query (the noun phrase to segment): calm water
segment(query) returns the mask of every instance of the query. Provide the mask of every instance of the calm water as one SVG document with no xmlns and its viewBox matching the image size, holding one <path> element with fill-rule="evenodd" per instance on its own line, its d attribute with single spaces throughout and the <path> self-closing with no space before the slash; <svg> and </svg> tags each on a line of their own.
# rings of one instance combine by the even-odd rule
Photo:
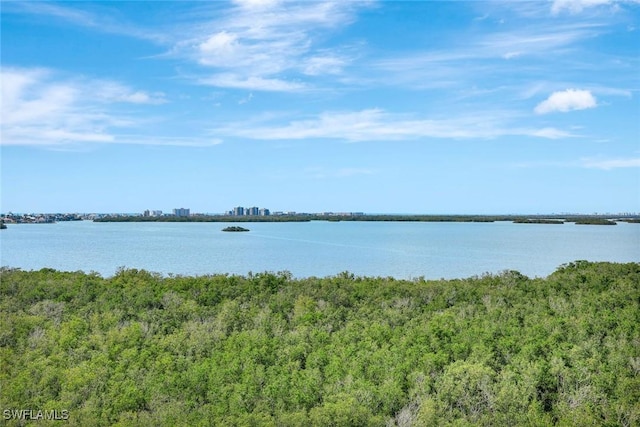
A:
<svg viewBox="0 0 640 427">
<path fill-rule="evenodd" d="M 410 278 L 422 276 L 432 279 L 469 277 L 487 272 L 496 273 L 506 269 L 517 270 L 531 277 L 548 275 L 561 264 L 580 259 L 595 261 L 640 262 L 640 224 L 620 223 L 616 226 L 515 224 L 508 222 L 484 223 L 352 222 L 262 223 L 237 224 L 252 229 L 247 233 L 227 233 L 220 231 L 230 223 L 97 223 L 82 221 L 51 224 L 11 225 L 0 233 L 0 265 L 30 270 L 50 267 L 63 270 L 95 271 L 109 277 L 121 266 L 145 269 L 162 273 L 187 274 L 238 273 L 288 270 L 296 277 L 335 275 L 346 270 L 358 275 Z"/>
</svg>

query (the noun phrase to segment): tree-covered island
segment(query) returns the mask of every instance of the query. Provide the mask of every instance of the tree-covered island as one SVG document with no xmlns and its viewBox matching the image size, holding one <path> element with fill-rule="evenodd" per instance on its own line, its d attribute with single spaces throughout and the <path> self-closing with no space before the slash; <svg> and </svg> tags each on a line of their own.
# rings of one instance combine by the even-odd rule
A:
<svg viewBox="0 0 640 427">
<path fill-rule="evenodd" d="M 293 279 L 289 273 L 165 277 L 142 270 L 122 269 L 108 279 L 94 273 L 0 269 L 0 399 L 3 409 L 67 410 L 69 426 L 173 426 L 177 425 L 298 426 L 638 426 L 640 415 L 640 263 L 619 264 L 580 262 L 563 265 L 547 278 L 529 278 L 513 271 L 458 280 L 400 280 L 378 277 L 359 277 L 346 273 L 324 278 Z M 24 425 L 20 420 L 4 420 L 7 426 Z"/>
<path fill-rule="evenodd" d="M 564 221 L 560 219 L 549 219 L 541 218 L 535 219 L 529 218 L 523 219 L 515 219 L 513 222 L 517 224 L 564 224 Z"/>
<path fill-rule="evenodd" d="M 616 222 L 609 219 L 596 217 L 593 217 L 589 218 L 580 218 L 576 220 L 575 219 L 575 224 L 580 225 L 616 225 Z"/>
<path fill-rule="evenodd" d="M 251 231 L 248 229 L 243 227 L 237 226 L 228 226 L 230 227 L 226 227 L 221 231 L 228 232 L 246 232 Z"/>
</svg>

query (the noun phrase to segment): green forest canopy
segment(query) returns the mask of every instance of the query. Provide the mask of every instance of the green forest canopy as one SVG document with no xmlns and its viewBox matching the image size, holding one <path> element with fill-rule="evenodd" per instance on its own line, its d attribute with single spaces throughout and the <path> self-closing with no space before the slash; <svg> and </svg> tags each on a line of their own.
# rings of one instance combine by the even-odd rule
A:
<svg viewBox="0 0 640 427">
<path fill-rule="evenodd" d="M 619 264 L 579 262 L 564 265 L 548 277 L 531 279 L 513 271 L 461 280 L 409 281 L 377 277 L 356 277 L 348 273 L 326 278 L 293 279 L 288 273 L 263 273 L 244 276 L 163 276 L 138 269 L 121 269 L 112 277 L 47 269 L 29 272 L 7 268 L 0 270 L 0 361 L 0 409 L 68 410 L 68 425 L 86 426 L 261 425 L 287 426 L 484 425 L 588 425 L 631 426 L 640 424 L 640 263 Z M 21 425 L 16 419 L 7 425 Z"/>
</svg>

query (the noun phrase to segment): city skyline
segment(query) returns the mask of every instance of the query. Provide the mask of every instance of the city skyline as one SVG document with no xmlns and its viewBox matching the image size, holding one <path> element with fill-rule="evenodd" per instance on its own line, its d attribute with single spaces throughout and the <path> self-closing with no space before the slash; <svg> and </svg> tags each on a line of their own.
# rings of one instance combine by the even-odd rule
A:
<svg viewBox="0 0 640 427">
<path fill-rule="evenodd" d="M 434 214 L 426 212 L 388 212 L 342 211 L 330 211 L 326 210 L 316 211 L 282 210 L 271 210 L 267 208 L 259 208 L 258 214 L 253 214 L 245 207 L 242 214 L 236 213 L 235 209 L 219 212 L 203 212 L 197 211 L 191 212 L 191 208 L 174 208 L 169 212 L 153 209 L 146 209 L 140 212 L 132 211 L 61 211 L 55 212 L 15 211 L 0 212 L 0 218 L 24 216 L 77 216 L 87 220 L 96 215 L 101 216 L 141 216 L 145 217 L 180 216 L 279 216 L 285 215 L 300 216 L 394 216 L 472 217 L 476 216 L 485 217 L 520 217 L 529 215 L 533 217 L 548 215 L 553 218 L 564 215 L 571 217 L 609 216 L 614 217 L 640 217 L 640 212 L 630 211 L 620 211 L 616 212 L 608 211 L 586 213 L 582 212 L 537 212 L 519 213 L 511 212 L 480 214 Z M 175 211 L 181 209 L 189 213 L 177 215 Z"/>
<path fill-rule="evenodd" d="M 303 212 L 352 212 L 450 214 L 498 214 L 640 212 L 640 61 L 637 42 L 640 29 L 640 2 L 607 0 L 393 2 L 389 1 L 307 2 L 241 0 L 224 2 L 1 2 L 1 212 L 143 212 L 153 206 L 189 206 L 192 212 L 226 212 L 229 206 L 276 206 Z"/>
</svg>

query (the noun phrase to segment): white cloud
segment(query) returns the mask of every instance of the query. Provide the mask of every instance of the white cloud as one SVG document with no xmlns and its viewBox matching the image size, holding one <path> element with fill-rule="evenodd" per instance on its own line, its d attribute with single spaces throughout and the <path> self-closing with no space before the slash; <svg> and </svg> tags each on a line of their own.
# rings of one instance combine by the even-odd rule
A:
<svg viewBox="0 0 640 427">
<path fill-rule="evenodd" d="M 375 65 L 388 70 L 424 69 L 436 65 L 455 64 L 463 61 L 467 64 L 469 60 L 488 60 L 501 58 L 506 59 L 535 56 L 547 58 L 557 52 L 566 52 L 566 49 L 585 39 L 596 36 L 600 30 L 600 25 L 588 22 L 566 24 L 543 24 L 487 33 L 473 38 L 470 42 L 465 40 L 465 44 L 449 46 L 446 50 L 435 50 L 409 53 L 402 56 L 388 58 L 377 61 Z"/>
<path fill-rule="evenodd" d="M 173 137 L 153 135 L 154 136 L 136 135 L 128 135 L 118 135 L 117 138 L 112 142 L 122 144 L 146 145 L 159 146 L 169 146 L 192 147 L 208 147 L 218 145 L 223 143 L 222 139 L 209 137 L 193 137 L 189 136 L 181 137 Z"/>
<path fill-rule="evenodd" d="M 236 74 L 227 73 L 223 74 L 217 74 L 207 78 L 203 78 L 198 80 L 200 84 L 212 86 L 261 91 L 269 91 L 288 92 L 299 91 L 305 89 L 305 85 L 298 82 L 290 82 L 283 80 L 272 78 L 266 78 L 258 76 L 250 76 L 246 77 Z"/>
<path fill-rule="evenodd" d="M 163 94 L 157 94 L 151 95 L 147 93 L 138 91 L 124 95 L 121 99 L 124 102 L 128 102 L 138 104 L 157 104 L 166 102 Z"/>
<path fill-rule="evenodd" d="M 226 31 L 222 31 L 213 35 L 199 45 L 198 47 L 202 55 L 200 57 L 200 62 L 205 65 L 218 66 L 223 66 L 227 63 L 236 60 L 235 56 L 241 47 L 238 43 L 238 37 L 234 34 L 229 33 Z"/>
<path fill-rule="evenodd" d="M 477 42 L 477 46 L 468 53 L 478 57 L 503 57 L 507 59 L 514 56 L 548 55 L 557 49 L 561 49 L 589 36 L 594 33 L 593 25 L 582 25 L 575 24 L 566 26 L 553 26 L 530 29 L 522 29 L 500 32 L 488 35 Z"/>
<path fill-rule="evenodd" d="M 196 78 L 196 82 L 221 87 L 273 91 L 290 91 L 307 89 L 309 85 L 289 82 L 297 76 L 304 78 L 340 74 L 346 64 L 350 62 L 349 57 L 340 52 L 341 47 L 329 49 L 316 47 L 319 34 L 343 27 L 352 21 L 356 9 L 366 6 L 368 2 L 298 2 L 244 0 L 234 2 L 235 6 L 222 14 L 216 8 L 216 16 L 207 24 L 200 26 L 193 36 L 175 43 L 172 53 L 179 56 L 185 56 L 200 65 L 215 70 L 212 75 Z"/>
<path fill-rule="evenodd" d="M 347 61 L 344 59 L 337 56 L 327 55 L 321 55 L 308 58 L 303 65 L 303 73 L 309 75 L 314 76 L 326 74 L 340 74 Z"/>
<path fill-rule="evenodd" d="M 0 108 L 0 125 L 1 145 L 16 145 L 56 146 L 89 143 L 113 143 L 162 144 L 173 143 L 190 145 L 207 143 L 212 144 L 220 141 L 201 141 L 146 137 L 130 135 L 126 136 L 121 133 L 122 129 L 134 127 L 141 122 L 135 118 L 118 112 L 118 104 L 156 104 L 166 102 L 162 94 L 152 94 L 132 89 L 118 82 L 65 76 L 61 76 L 52 70 L 2 67 L 0 73 L 2 84 L 2 94 Z"/>
<path fill-rule="evenodd" d="M 541 129 L 535 130 L 531 133 L 534 136 L 550 139 L 557 139 L 574 137 L 577 136 L 568 132 L 564 131 L 554 128 L 546 127 Z"/>
<path fill-rule="evenodd" d="M 505 136 L 523 136 L 553 139 L 572 137 L 570 133 L 553 128 L 525 128 L 509 126 L 498 119 L 502 114 L 477 114 L 448 119 L 436 119 L 416 118 L 404 115 L 388 113 L 380 109 L 367 109 L 369 110 L 338 112 L 325 112 L 313 118 L 292 121 L 283 125 L 267 125 L 253 124 L 249 127 L 246 122 L 233 123 L 212 130 L 215 134 L 254 139 L 269 140 L 338 139 L 352 142 L 361 141 L 392 141 L 422 138 L 460 139 L 487 139 Z"/>
<path fill-rule="evenodd" d="M 253 98 L 253 93 L 249 93 L 249 95 L 239 100 L 238 103 L 240 105 L 246 104 L 250 102 Z"/>
<path fill-rule="evenodd" d="M 508 52 L 503 55 L 503 58 L 508 60 L 509 59 L 515 58 L 519 57 L 523 55 L 523 52 L 519 51 L 515 51 L 513 52 Z"/>
<path fill-rule="evenodd" d="M 587 109 L 596 107 L 597 105 L 595 97 L 587 90 L 569 89 L 552 93 L 546 100 L 538 104 L 534 110 L 536 114 L 546 114 L 554 112 L 564 112 Z"/>
<path fill-rule="evenodd" d="M 117 82 L 111 81 L 99 81 L 95 80 L 91 82 L 81 82 L 80 85 L 91 85 L 91 91 L 96 100 L 100 100 L 106 102 L 119 102 L 137 104 L 162 104 L 167 102 L 163 93 L 149 93 L 142 91 L 137 91 Z"/>
<path fill-rule="evenodd" d="M 632 98 L 632 90 L 627 89 L 623 89 L 611 87 L 601 86 L 594 86 L 590 88 L 591 92 L 604 95 L 615 96 L 620 96 L 628 98 Z"/>
<path fill-rule="evenodd" d="M 265 9 L 273 7 L 281 3 L 281 0 L 235 0 L 232 2 L 242 7 L 248 9 Z"/>
<path fill-rule="evenodd" d="M 558 14 L 564 11 L 568 11 L 569 13 L 576 14 L 581 12 L 586 9 L 595 7 L 614 3 L 614 0 L 553 0 L 551 8 L 551 12 L 554 14 Z"/>
<path fill-rule="evenodd" d="M 582 167 L 589 168 L 593 168 L 597 169 L 608 170 L 622 168 L 640 168 L 640 156 L 635 158 L 629 158 L 607 159 L 581 159 L 581 163 Z"/>
<path fill-rule="evenodd" d="M 571 56 L 571 51 L 581 49 L 581 42 L 598 36 L 604 25 L 591 22 L 554 23 L 544 22 L 536 25 L 522 25 L 479 34 L 464 39 L 464 43 L 447 45 L 446 49 L 435 43 L 436 48 L 424 47 L 420 50 L 405 52 L 380 58 L 372 62 L 368 74 L 369 80 L 378 85 L 404 86 L 414 89 L 462 88 L 479 84 L 508 84 L 515 88 L 520 88 L 532 81 L 547 81 L 551 69 L 557 77 L 564 74 L 558 70 Z M 535 67 L 531 64 L 532 59 L 536 62 Z"/>
<path fill-rule="evenodd" d="M 43 85 L 42 81 L 49 80 L 51 72 L 43 69 L 31 69 L 27 70 L 3 67 L 0 72 L 2 83 L 1 115 L 0 119 L 3 129 L 7 126 L 21 127 L 25 125 L 38 123 L 44 125 L 56 120 L 73 110 L 74 103 L 80 93 L 77 87 L 67 84 L 56 82 Z"/>
<path fill-rule="evenodd" d="M 146 29 L 130 23 L 123 22 L 121 14 L 113 14 L 105 13 L 108 9 L 102 6 L 99 13 L 95 13 L 89 10 L 84 10 L 80 7 L 72 7 L 64 6 L 50 2 L 45 2 L 37 1 L 35 2 L 25 1 L 19 2 L 2 2 L 3 12 L 9 13 L 14 11 L 23 12 L 36 15 L 44 15 L 52 18 L 55 20 L 63 20 L 78 26 L 89 28 L 103 32 L 159 42 L 165 42 L 168 36 L 159 31 Z M 77 5 L 81 2 L 71 2 Z"/>
</svg>

